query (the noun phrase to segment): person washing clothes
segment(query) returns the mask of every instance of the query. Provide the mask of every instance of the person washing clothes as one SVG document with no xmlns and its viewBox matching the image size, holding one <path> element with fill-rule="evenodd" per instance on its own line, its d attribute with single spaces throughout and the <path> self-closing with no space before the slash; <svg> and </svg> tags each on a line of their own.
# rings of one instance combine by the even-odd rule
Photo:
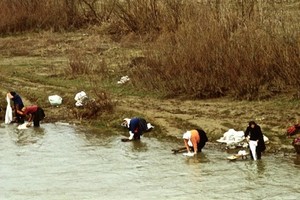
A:
<svg viewBox="0 0 300 200">
<path fill-rule="evenodd" d="M 43 109 L 36 105 L 31 105 L 33 106 L 27 106 L 22 108 L 22 113 L 24 116 L 29 115 L 28 123 L 27 126 L 31 126 L 32 120 L 35 128 L 40 126 L 40 121 L 44 119 L 45 118 L 45 114 Z"/>
<path fill-rule="evenodd" d="M 137 117 L 135 117 L 130 119 L 129 118 L 125 118 L 123 121 L 122 126 L 127 127 L 129 130 L 129 135 L 131 135 L 127 138 L 130 140 L 139 140 L 141 135 L 143 135 L 144 132 L 147 131 L 153 127 L 148 127 L 147 121 L 143 118 Z"/>
<path fill-rule="evenodd" d="M 247 128 L 245 132 L 245 138 L 249 138 L 249 146 L 251 154 L 250 154 L 252 159 L 254 160 L 261 159 L 261 154 L 266 148 L 262 132 L 260 126 L 255 123 L 254 121 L 250 121 Z"/>
<path fill-rule="evenodd" d="M 23 116 L 21 111 L 24 106 L 22 99 L 16 92 L 12 91 L 8 93 L 7 92 L 7 96 L 13 101 L 14 105 L 13 105 L 15 116 L 14 120 L 11 122 L 22 123 L 20 124 L 24 123 L 24 116 Z"/>
<path fill-rule="evenodd" d="M 184 133 L 183 136 L 185 148 L 186 149 L 188 153 L 185 155 L 192 156 L 197 154 L 197 153 L 202 151 L 202 149 L 205 145 L 208 140 L 208 139 L 205 132 L 201 129 L 193 129 L 195 130 L 191 130 Z M 193 152 L 193 153 L 191 152 L 192 150 Z"/>
</svg>

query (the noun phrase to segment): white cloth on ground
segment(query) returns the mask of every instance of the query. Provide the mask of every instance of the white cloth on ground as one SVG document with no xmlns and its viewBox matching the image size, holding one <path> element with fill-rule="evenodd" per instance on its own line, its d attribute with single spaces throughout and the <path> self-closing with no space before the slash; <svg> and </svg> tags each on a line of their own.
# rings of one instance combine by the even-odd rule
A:
<svg viewBox="0 0 300 200">
<path fill-rule="evenodd" d="M 242 131 L 235 131 L 234 129 L 230 129 L 222 135 L 224 136 L 222 137 L 221 138 L 217 140 L 217 142 L 224 143 L 226 143 L 228 145 L 236 144 L 243 141 L 245 139 L 244 134 L 244 132 Z"/>
<path fill-rule="evenodd" d="M 10 99 L 8 95 L 7 95 L 6 99 L 7 101 L 7 105 L 5 117 L 5 124 L 8 124 L 12 122 L 13 118 L 12 109 L 10 103 Z"/>
<path fill-rule="evenodd" d="M 48 99 L 51 105 L 52 105 L 56 106 L 61 104 L 62 102 L 62 97 L 61 97 L 58 95 L 52 95 L 48 97 Z"/>
<path fill-rule="evenodd" d="M 88 99 L 88 97 L 84 91 L 82 91 L 76 94 L 74 100 L 75 98 L 76 103 L 74 104 L 78 107 L 83 106 L 83 102 L 87 97 Z"/>
</svg>

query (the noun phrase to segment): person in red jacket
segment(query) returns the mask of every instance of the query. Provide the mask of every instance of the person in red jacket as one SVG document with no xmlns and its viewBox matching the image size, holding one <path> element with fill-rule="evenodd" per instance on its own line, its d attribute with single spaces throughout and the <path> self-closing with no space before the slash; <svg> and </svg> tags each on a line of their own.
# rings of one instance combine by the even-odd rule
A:
<svg viewBox="0 0 300 200">
<path fill-rule="evenodd" d="M 29 121 L 28 126 L 30 126 L 32 121 L 33 121 L 34 127 L 39 127 L 40 125 L 40 121 L 44 119 L 45 118 L 45 114 L 43 109 L 36 105 L 31 105 L 33 106 L 27 106 L 22 108 L 22 114 L 26 116 L 27 115 L 29 116 L 28 123 Z"/>
</svg>

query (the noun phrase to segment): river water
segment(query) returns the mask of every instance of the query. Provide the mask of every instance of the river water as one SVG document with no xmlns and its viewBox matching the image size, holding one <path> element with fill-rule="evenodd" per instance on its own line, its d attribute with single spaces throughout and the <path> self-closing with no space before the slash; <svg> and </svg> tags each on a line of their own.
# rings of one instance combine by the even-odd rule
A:
<svg viewBox="0 0 300 200">
<path fill-rule="evenodd" d="M 55 124 L 41 124 L 41 128 L 31 128 L 24 130 L 18 130 L 15 125 L 0 125 L 0 200 L 57 200 L 132 199 L 179 199 L 270 199 L 274 200 L 289 199 L 300 199 L 300 159 L 295 155 L 286 157 L 282 156 L 264 155 L 261 161 L 241 160 L 233 162 L 226 160 L 228 153 L 206 147 L 197 157 L 186 157 L 181 154 L 172 154 L 171 149 L 178 146 L 178 141 L 173 141 L 162 137 L 158 139 L 146 134 L 141 141 L 131 142 L 121 142 L 122 134 L 116 133 L 102 132 L 98 130 L 87 130 L 69 125 L 59 123 Z"/>
</svg>

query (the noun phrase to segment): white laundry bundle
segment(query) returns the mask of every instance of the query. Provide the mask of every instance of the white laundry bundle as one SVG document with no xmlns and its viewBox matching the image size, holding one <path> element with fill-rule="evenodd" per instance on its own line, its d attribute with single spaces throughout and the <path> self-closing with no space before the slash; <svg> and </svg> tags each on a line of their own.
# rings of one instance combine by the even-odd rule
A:
<svg viewBox="0 0 300 200">
<path fill-rule="evenodd" d="M 49 96 L 48 99 L 51 105 L 52 105 L 56 106 L 61 104 L 62 102 L 62 97 L 61 97 L 57 95 L 51 95 L 53 96 Z"/>
<path fill-rule="evenodd" d="M 128 76 L 125 76 L 121 77 L 121 78 L 117 83 L 119 84 L 123 84 L 130 80 L 130 78 Z"/>
<path fill-rule="evenodd" d="M 7 101 L 7 105 L 5 117 L 5 124 L 8 124 L 12 122 L 13 118 L 12 109 L 10 103 L 10 99 L 8 95 L 7 95 L 6 99 Z"/>
<path fill-rule="evenodd" d="M 241 142 L 245 139 L 244 134 L 244 132 L 242 131 L 236 131 L 233 129 L 229 129 L 228 131 L 224 133 L 223 137 L 221 137 L 221 138 L 217 140 L 217 142 L 224 143 L 226 143 L 228 145 L 235 145 Z"/>
<path fill-rule="evenodd" d="M 246 150 L 239 150 L 238 153 L 238 155 L 242 155 L 243 156 L 247 155 L 247 154 Z"/>
<path fill-rule="evenodd" d="M 151 123 L 147 123 L 147 130 L 153 129 L 154 127 Z"/>
<path fill-rule="evenodd" d="M 82 91 L 76 94 L 74 100 L 75 98 L 76 103 L 74 104 L 78 107 L 83 106 L 83 101 L 88 98 L 88 97 L 84 91 Z"/>
<path fill-rule="evenodd" d="M 17 129 L 27 129 L 28 127 L 28 122 L 27 124 L 26 122 L 22 124 L 17 127 Z"/>
</svg>

